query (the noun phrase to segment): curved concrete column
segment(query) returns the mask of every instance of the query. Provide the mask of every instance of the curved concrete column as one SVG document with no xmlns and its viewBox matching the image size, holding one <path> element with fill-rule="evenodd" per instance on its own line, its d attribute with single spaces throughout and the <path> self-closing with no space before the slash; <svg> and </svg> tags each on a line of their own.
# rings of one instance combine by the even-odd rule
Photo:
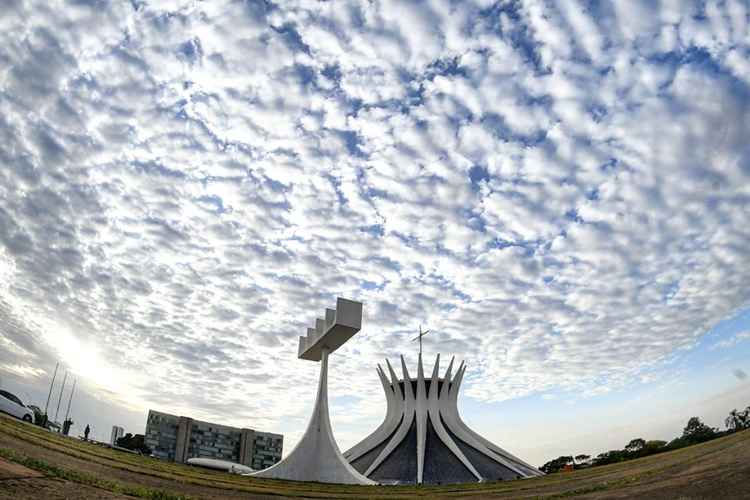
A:
<svg viewBox="0 0 750 500">
<path fill-rule="evenodd" d="M 451 385 L 448 401 L 444 413 L 446 426 L 460 439 L 481 452 L 497 461 L 522 476 L 535 476 L 543 474 L 535 468 L 527 464 L 511 454 L 494 445 L 469 428 L 461 418 L 458 411 L 457 400 L 466 367 L 464 362 L 462 362 Z"/>
<path fill-rule="evenodd" d="M 415 412 L 417 436 L 417 483 L 421 484 L 423 481 L 424 460 L 427 425 L 427 414 L 428 410 L 427 405 L 426 391 L 421 352 L 418 357 L 417 378 L 417 392 Z"/>
<path fill-rule="evenodd" d="M 483 479 L 481 476 L 453 440 L 443 426 L 441 414 L 445 412 L 447 404 L 447 399 L 440 400 L 438 391 L 439 371 L 439 354 L 438 354 L 433 371 L 429 399 L 429 415 L 434 429 L 436 433 L 441 440 L 449 449 L 474 476 L 479 482 Z M 454 360 L 451 360 L 444 382 L 443 390 L 440 394 L 446 393 L 445 389 L 449 381 L 450 369 Z"/>
<path fill-rule="evenodd" d="M 452 386 L 451 376 L 453 364 L 454 364 L 455 356 L 453 356 L 450 361 L 444 378 L 444 382 L 439 396 L 441 401 L 443 400 L 447 400 L 450 390 L 451 384 Z"/>
<path fill-rule="evenodd" d="M 379 364 L 377 372 L 384 390 L 387 404 L 386 417 L 379 427 L 363 441 L 344 453 L 344 457 L 350 462 L 362 456 L 368 451 L 391 435 L 396 424 L 397 425 L 400 414 L 401 401 L 396 402 L 396 396 L 392 387 Z"/>
<path fill-rule="evenodd" d="M 377 484 L 356 471 L 342 455 L 335 441 L 330 424 L 327 389 L 328 361 L 329 348 L 321 348 L 321 369 L 314 411 L 305 433 L 300 441 L 294 449 L 285 459 L 271 467 L 252 474 L 256 477 L 347 484 Z"/>
<path fill-rule="evenodd" d="M 389 370 L 389 373 L 391 377 L 391 384 L 393 388 L 397 401 L 401 401 L 401 406 L 403 406 L 403 402 L 405 398 L 400 387 L 399 380 L 396 374 L 389 361 L 386 358 L 386 363 Z"/>
<path fill-rule="evenodd" d="M 386 446 L 365 472 L 365 476 L 369 476 L 392 452 L 400 443 L 407 434 L 415 417 L 415 399 L 411 384 L 411 381 L 403 356 L 401 356 L 402 371 L 404 378 L 404 390 L 403 417 L 400 425 L 396 432 Z"/>
<path fill-rule="evenodd" d="M 384 388 L 387 398 L 391 398 L 392 406 L 387 410 L 385 422 L 387 425 L 379 434 L 377 429 L 365 439 L 343 454 L 350 463 L 360 457 L 393 434 L 402 420 L 404 408 L 404 395 L 400 387 L 399 379 L 389 361 L 386 358 L 386 362 L 390 377 L 390 383 L 386 379 Z"/>
<path fill-rule="evenodd" d="M 521 468 L 525 473 L 524 475 L 540 476 L 545 475 L 535 467 L 531 465 L 475 432 L 462 420 L 456 403 L 452 408 L 459 423 L 465 430 L 492 451 L 500 457 L 511 460 L 515 463 L 516 467 Z M 461 373 L 461 378 L 458 383 L 460 385 L 462 381 L 466 367 L 464 367 Z"/>
</svg>

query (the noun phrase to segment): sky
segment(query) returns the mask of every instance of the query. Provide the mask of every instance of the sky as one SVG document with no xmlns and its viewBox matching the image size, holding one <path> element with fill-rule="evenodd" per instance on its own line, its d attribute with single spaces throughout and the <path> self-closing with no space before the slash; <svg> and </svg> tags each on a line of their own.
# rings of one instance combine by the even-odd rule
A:
<svg viewBox="0 0 750 500">
<path fill-rule="evenodd" d="M 720 428 L 729 409 L 750 406 L 750 20 L 746 1 L 410 1 L 406 2 L 5 0 L 0 16 L 0 384 L 43 408 L 56 362 L 62 363 L 50 406 L 55 408 L 64 371 L 78 383 L 73 403 L 74 434 L 90 423 L 93 437 L 107 439 L 112 425 L 143 433 L 148 409 L 284 434 L 287 454 L 303 432 L 313 404 L 319 365 L 296 358 L 298 339 L 339 296 L 364 302 L 363 330 L 330 357 L 329 391 L 334 432 L 343 451 L 376 428 L 386 409 L 375 365 L 402 355 L 415 373 L 418 346 L 411 341 L 420 325 L 431 330 L 423 346 L 428 373 L 438 352 L 444 368 L 452 355 L 468 364 L 459 409 L 472 428 L 535 465 L 565 453 L 596 453 L 623 446 L 632 438 L 671 439 L 693 414 Z"/>
</svg>

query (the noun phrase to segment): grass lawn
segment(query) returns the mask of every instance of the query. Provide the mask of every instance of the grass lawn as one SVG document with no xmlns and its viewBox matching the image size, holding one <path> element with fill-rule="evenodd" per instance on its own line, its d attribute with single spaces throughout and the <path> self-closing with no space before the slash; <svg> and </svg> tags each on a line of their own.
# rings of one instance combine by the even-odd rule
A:
<svg viewBox="0 0 750 500">
<path fill-rule="evenodd" d="M 202 498 L 267 498 L 283 496 L 311 498 L 402 498 L 425 497 L 526 498 L 566 498 L 584 495 L 588 498 L 636 497 L 649 498 L 737 498 L 750 497 L 750 463 L 750 431 L 741 432 L 699 445 L 627 462 L 538 478 L 512 481 L 439 486 L 354 486 L 272 480 L 233 475 L 121 452 L 52 433 L 2 415 L 0 419 L 0 457 L 44 474 L 44 478 L 4 480 L 6 497 L 0 490 L 0 498 L 35 498 L 34 484 L 45 488 L 45 480 L 76 484 L 111 494 L 113 498 L 129 497 L 163 499 Z"/>
</svg>

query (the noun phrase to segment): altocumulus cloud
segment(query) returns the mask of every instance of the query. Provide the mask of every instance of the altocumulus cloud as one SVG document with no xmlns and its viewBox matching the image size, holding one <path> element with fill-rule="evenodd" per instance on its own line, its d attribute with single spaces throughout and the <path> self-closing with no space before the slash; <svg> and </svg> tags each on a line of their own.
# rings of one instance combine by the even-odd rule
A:
<svg viewBox="0 0 750 500">
<path fill-rule="evenodd" d="M 5 1 L 0 30 L 0 369 L 33 375 L 60 354 L 76 370 L 135 405 L 177 409 L 269 426 L 303 414 L 316 367 L 295 360 L 296 337 L 338 294 L 367 302 L 364 339 L 337 360 L 336 395 L 377 394 L 375 378 L 362 370 L 412 347 L 403 339 L 421 321 L 437 332 L 430 348 L 472 360 L 468 394 L 483 401 L 497 401 L 562 387 L 595 394 L 628 384 L 680 350 L 691 347 L 705 330 L 748 304 L 750 275 L 750 75 L 747 3 L 739 0 L 692 2 L 363 2 Z M 379 411 L 362 405 L 352 415 Z"/>
</svg>

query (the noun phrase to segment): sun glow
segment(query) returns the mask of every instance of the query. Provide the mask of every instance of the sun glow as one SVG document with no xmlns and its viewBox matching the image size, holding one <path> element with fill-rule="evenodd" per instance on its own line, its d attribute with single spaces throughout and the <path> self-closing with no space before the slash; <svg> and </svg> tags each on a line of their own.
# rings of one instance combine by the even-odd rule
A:
<svg viewBox="0 0 750 500">
<path fill-rule="evenodd" d="M 106 360 L 100 347 L 91 342 L 84 342 L 77 338 L 69 331 L 58 326 L 54 334 L 50 334 L 47 339 L 59 354 L 63 363 L 69 367 L 70 373 L 96 388 L 107 392 L 125 406 L 132 409 L 142 410 L 148 407 L 147 403 L 140 398 L 138 387 L 146 382 L 145 375 L 138 373 L 134 373 L 116 366 Z"/>
<path fill-rule="evenodd" d="M 94 381 L 103 388 L 117 392 L 125 390 L 125 377 L 121 376 L 118 369 L 103 361 L 100 349 L 93 343 L 82 342 L 69 332 L 58 328 L 57 331 L 49 337 L 54 337 L 54 347 L 68 366 L 73 374 Z"/>
<path fill-rule="evenodd" d="M 36 333 L 41 341 L 57 354 L 61 363 L 61 369 L 69 370 L 69 376 L 78 378 L 79 388 L 82 384 L 96 390 L 108 393 L 108 397 L 118 399 L 122 405 L 132 409 L 141 410 L 148 407 L 147 403 L 138 395 L 142 392 L 138 389 L 146 384 L 146 378 L 143 374 L 131 372 L 116 366 L 107 360 L 100 346 L 90 341 L 83 341 L 75 336 L 69 328 L 59 319 L 53 321 L 36 307 L 10 295 L 7 302 L 18 317 L 23 319 L 28 330 Z M 42 372 L 42 366 L 31 370 Z"/>
</svg>

